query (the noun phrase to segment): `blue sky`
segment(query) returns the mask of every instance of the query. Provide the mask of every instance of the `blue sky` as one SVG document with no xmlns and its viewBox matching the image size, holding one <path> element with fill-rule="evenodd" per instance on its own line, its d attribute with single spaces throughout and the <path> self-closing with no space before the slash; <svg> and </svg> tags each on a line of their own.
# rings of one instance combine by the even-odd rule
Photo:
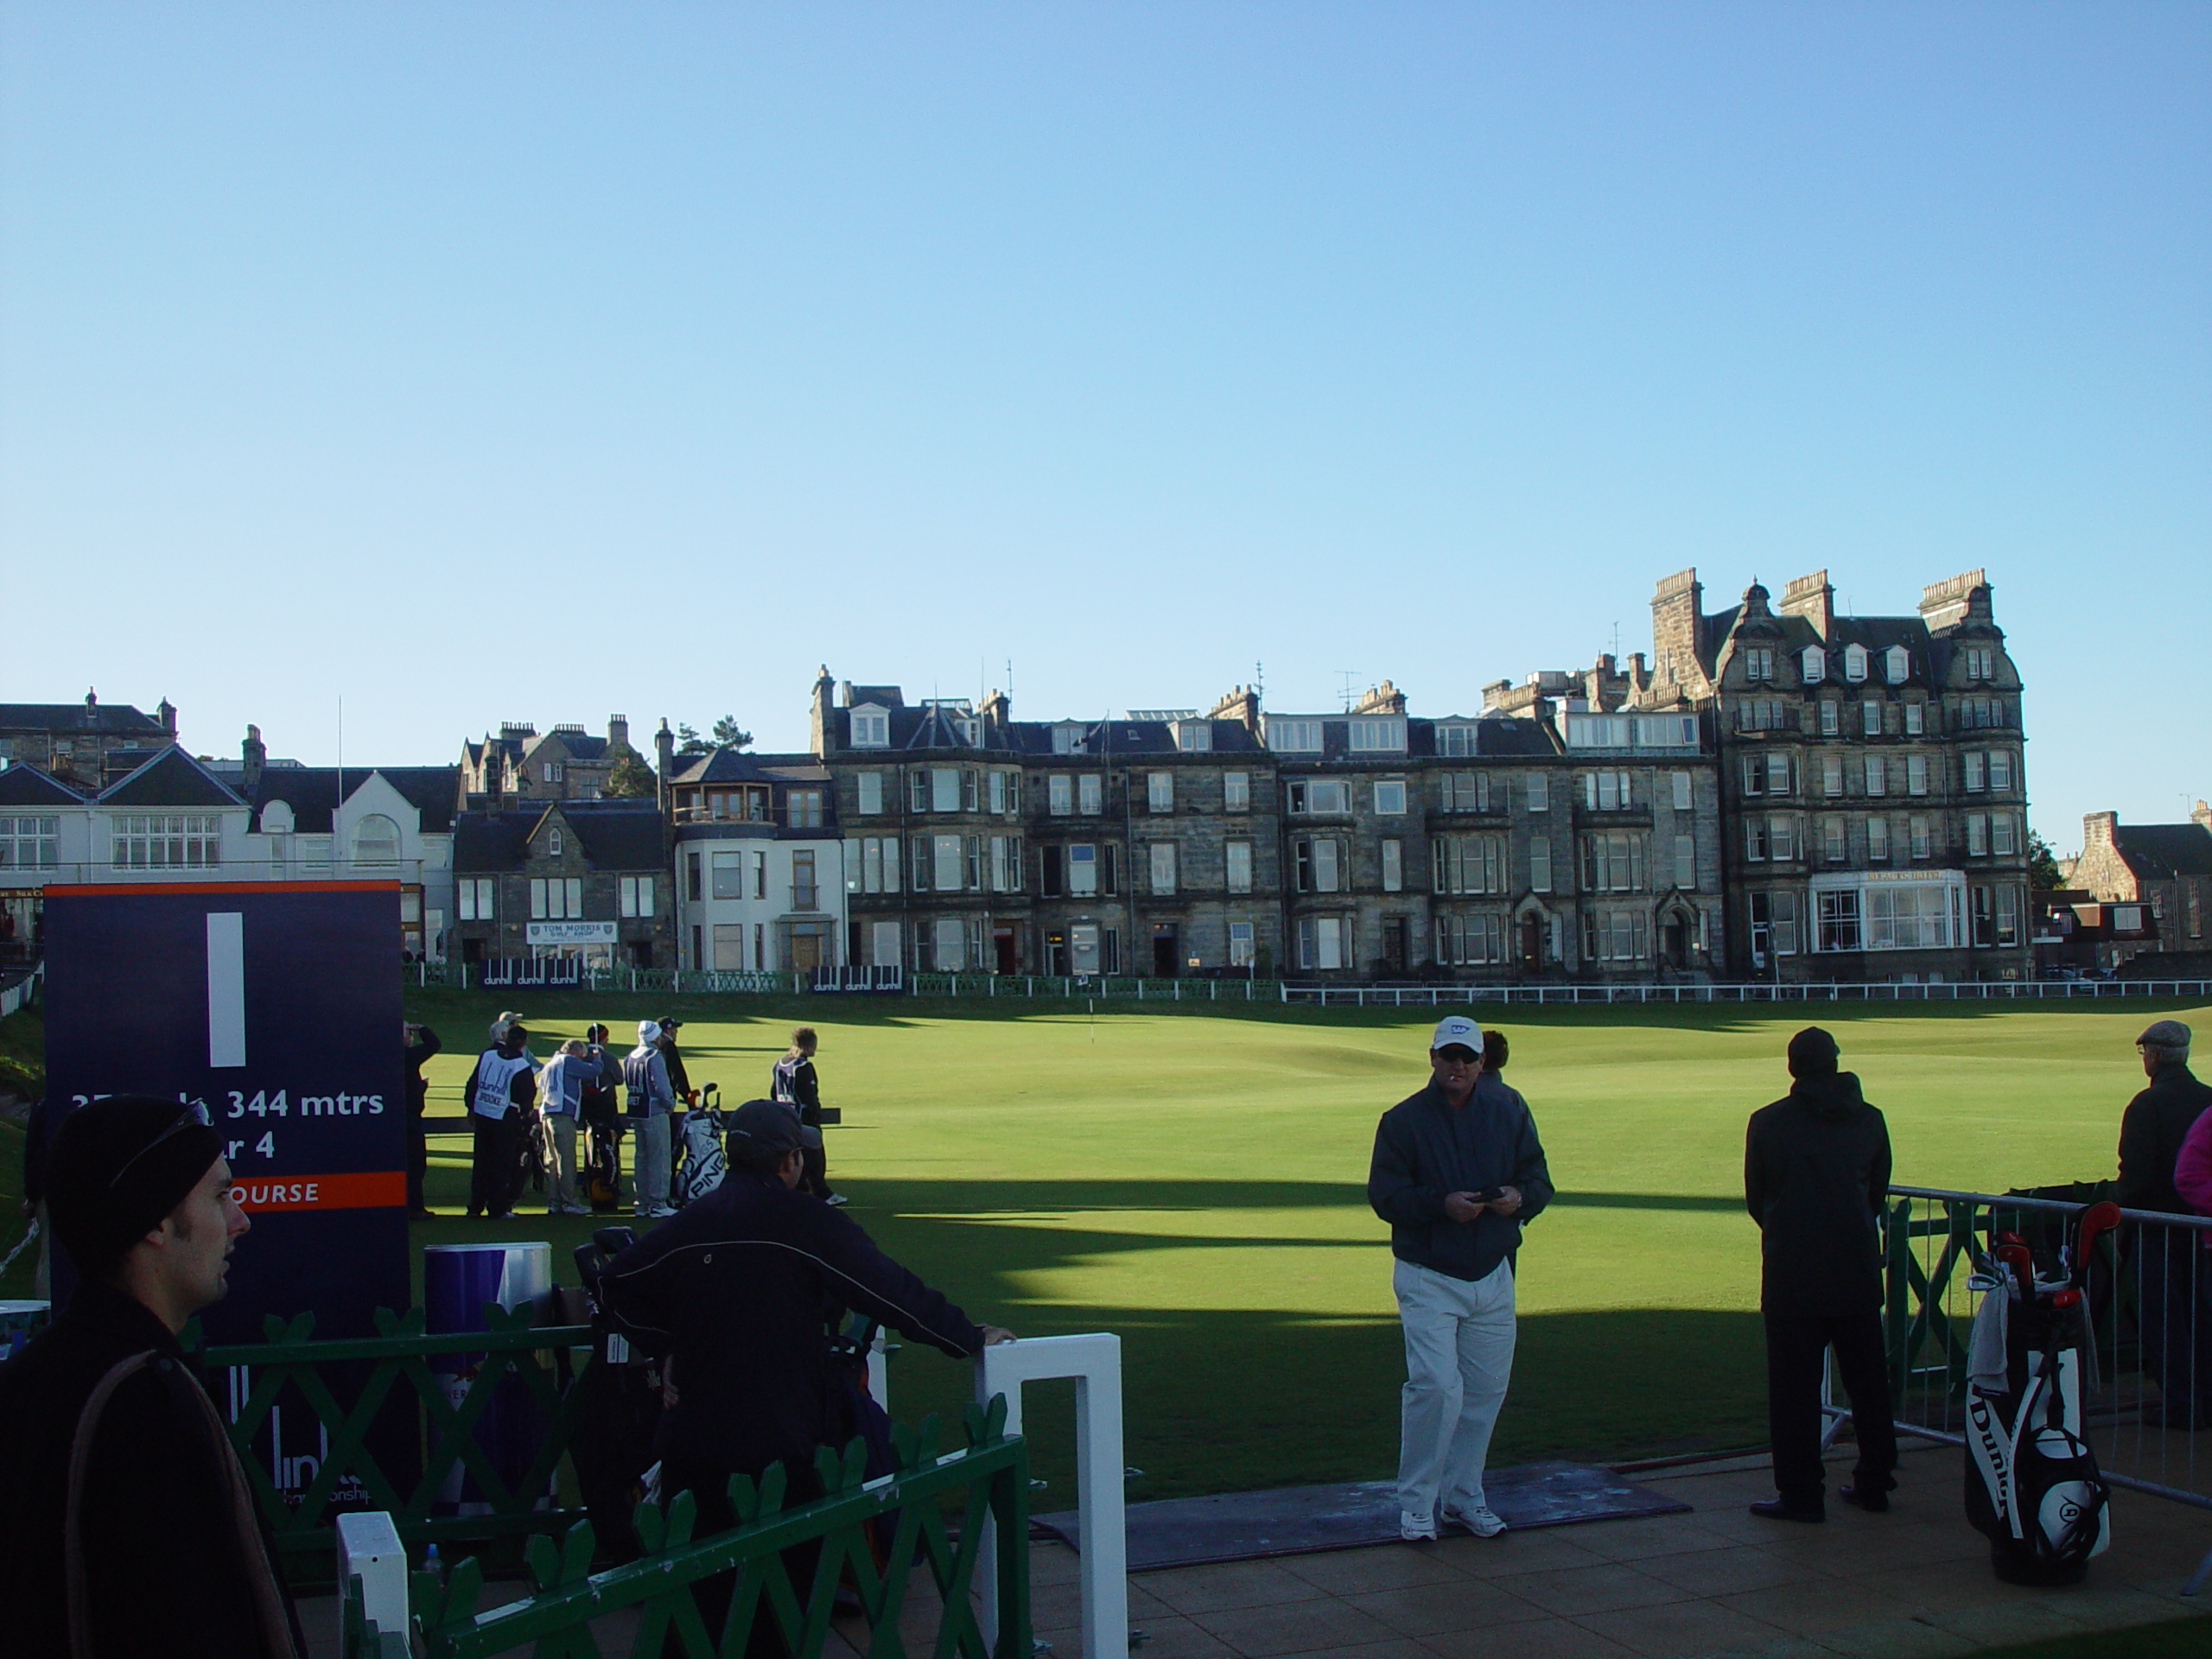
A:
<svg viewBox="0 0 2212 1659">
<path fill-rule="evenodd" d="M 1484 682 L 1647 646 L 1653 583 L 1694 563 L 1712 606 L 1824 565 L 1851 609 L 1909 613 L 1923 583 L 1982 565 L 2027 680 L 2035 821 L 2066 851 L 2087 809 L 2170 821 L 2212 785 L 2202 646 L 2212 604 L 2212 10 L 2193 5 L 82 6 L 15 2 L 0 24 L 0 697 L 177 702 L 193 747 L 231 752 L 251 719 L 277 753 L 328 762 L 343 697 L 347 763 L 437 761 L 499 720 L 741 720 L 766 747 L 801 746 L 813 671 L 957 696 L 1011 681 L 1021 715 L 1204 704 L 1262 664 L 1268 705 L 1312 710 L 1388 675 L 1424 714 L 1473 711 Z"/>
</svg>

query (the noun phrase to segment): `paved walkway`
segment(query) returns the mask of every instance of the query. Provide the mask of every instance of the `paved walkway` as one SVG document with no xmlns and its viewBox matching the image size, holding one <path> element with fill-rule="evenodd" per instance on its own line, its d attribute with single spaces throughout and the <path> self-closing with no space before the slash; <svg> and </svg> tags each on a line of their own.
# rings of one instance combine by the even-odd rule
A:
<svg viewBox="0 0 2212 1659">
<path fill-rule="evenodd" d="M 1143 1573 L 1129 1580 L 1132 1626 L 1147 1637 L 1137 1659 L 1587 1659 L 1619 1656 L 1758 1655 L 1768 1659 L 1826 1659 L 1839 1654 L 1931 1659 L 2092 1629 L 2120 1628 L 2212 1610 L 2212 1591 L 2184 1601 L 2178 1587 L 2212 1544 L 2212 1514 L 2121 1491 L 2113 1495 L 2113 1545 L 2080 1587 L 2037 1591 L 2002 1584 L 1988 1567 L 1986 1542 L 1963 1521 L 1960 1452 L 1908 1445 L 1892 1511 L 1875 1516 L 1835 1503 L 1822 1527 L 1758 1521 L 1744 1506 L 1772 1492 L 1764 1459 L 1641 1478 L 1691 1504 L 1692 1513 L 1408 1544 Z M 1032 1546 L 1034 1627 L 1056 1659 L 1082 1659 L 1077 1554 L 1058 1542 Z M 928 1593 L 919 1592 L 901 1622 L 912 1651 L 928 1652 L 937 1622 Z M 334 1608 L 322 1597 L 302 1607 L 317 1656 L 334 1655 Z M 603 1652 L 626 1654 L 633 1622 L 626 1613 L 596 1625 Z M 829 1649 L 840 1659 L 857 1650 L 833 1638 Z M 1832 1491 L 1845 1470 L 1831 1466 Z"/>
<path fill-rule="evenodd" d="M 1642 1480 L 1693 1505 L 1689 1514 L 1355 1550 L 1140 1573 L 1130 1583 L 1133 1626 L 1147 1634 L 1142 1659 L 1272 1659 L 1326 1655 L 1348 1659 L 1423 1659 L 1735 1654 L 1948 1656 L 2088 1629 L 2123 1627 L 2212 1609 L 2212 1592 L 2183 1601 L 2179 1586 L 2212 1544 L 2212 1514 L 2124 1492 L 2113 1495 L 2113 1545 L 2080 1587 L 2021 1590 L 1998 1581 L 1988 1566 L 1986 1543 L 1962 1519 L 1960 1452 L 1908 1449 L 1893 1510 L 1875 1516 L 1835 1503 L 1822 1527 L 1758 1521 L 1744 1506 L 1772 1492 L 1764 1459 Z M 1039 1545 L 1033 1553 L 1036 1630 L 1058 1659 L 1082 1659 L 1075 1554 L 1060 1545 Z"/>
</svg>

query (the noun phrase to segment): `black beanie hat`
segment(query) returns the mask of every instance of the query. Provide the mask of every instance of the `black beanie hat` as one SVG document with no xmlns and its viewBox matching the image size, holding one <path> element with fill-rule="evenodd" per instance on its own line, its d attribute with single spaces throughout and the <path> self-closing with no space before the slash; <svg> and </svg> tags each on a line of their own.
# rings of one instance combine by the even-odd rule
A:
<svg viewBox="0 0 2212 1659">
<path fill-rule="evenodd" d="M 213 1128 L 190 1117 L 192 1108 L 175 1099 L 121 1094 L 99 1099 L 68 1114 L 56 1135 L 48 1167 L 46 1198 L 54 1233 L 83 1274 L 104 1272 L 176 1208 L 222 1154 L 223 1142 Z"/>
<path fill-rule="evenodd" d="M 1838 1070 L 1840 1050 L 1834 1038 L 1824 1029 L 1815 1027 L 1804 1028 L 1792 1038 L 1788 1047 L 1788 1067 L 1793 1077 L 1822 1077 L 1834 1074 Z"/>
</svg>

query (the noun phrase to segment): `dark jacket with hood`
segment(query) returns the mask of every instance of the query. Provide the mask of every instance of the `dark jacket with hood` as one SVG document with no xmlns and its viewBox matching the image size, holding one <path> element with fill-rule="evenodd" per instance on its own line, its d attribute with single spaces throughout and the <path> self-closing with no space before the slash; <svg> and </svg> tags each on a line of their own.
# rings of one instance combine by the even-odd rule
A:
<svg viewBox="0 0 2212 1659">
<path fill-rule="evenodd" d="M 1522 1224 L 1541 1212 L 1554 1194 L 1532 1116 L 1518 1093 L 1504 1084 L 1477 1088 L 1465 1108 L 1452 1108 L 1434 1082 L 1382 1115 L 1376 1131 L 1367 1189 L 1370 1204 L 1380 1217 L 1391 1224 L 1391 1249 L 1397 1258 L 1465 1281 L 1481 1281 L 1518 1248 Z M 1520 1188 L 1522 1206 L 1513 1218 L 1486 1210 L 1472 1223 L 1452 1222 L 1445 1213 L 1445 1196 L 1454 1192 L 1477 1192 L 1510 1185 Z"/>
<path fill-rule="evenodd" d="M 2136 1095 L 2124 1112 L 2119 1148 L 2119 1180 L 2113 1197 L 2125 1208 L 2187 1214 L 2192 1212 L 2174 1185 L 2174 1169 L 2182 1146 L 2197 1117 L 2212 1106 L 2212 1088 L 2197 1080 L 2184 1060 L 2170 1060 L 2160 1063 L 2149 1085 Z"/>
<path fill-rule="evenodd" d="M 1883 1281 L 1878 1219 L 1885 1203 L 1892 1166 L 1890 1144 L 1882 1112 L 1864 1102 L 1858 1077 L 1849 1071 L 1796 1078 L 1789 1095 L 1751 1115 L 1747 1132 L 1745 1174 L 1746 1209 L 1762 1228 L 1762 1312 L 1785 1318 L 1831 1316 L 1879 1307 Z"/>
<path fill-rule="evenodd" d="M 306 1650 L 286 1592 L 270 1566 L 275 1555 L 264 1517 L 242 1516 L 212 1409 L 193 1395 L 203 1388 L 197 1370 L 167 1326 L 135 1299 L 102 1282 L 82 1281 L 54 1322 L 0 1370 L 0 1648 L 14 1659 L 111 1659 L 155 1653 L 182 1659 L 285 1659 Z M 139 1353 L 154 1357 L 113 1390 L 89 1440 L 80 1522 L 91 1651 L 71 1656 L 64 1528 L 72 1454 L 89 1396 L 113 1366 Z"/>
</svg>

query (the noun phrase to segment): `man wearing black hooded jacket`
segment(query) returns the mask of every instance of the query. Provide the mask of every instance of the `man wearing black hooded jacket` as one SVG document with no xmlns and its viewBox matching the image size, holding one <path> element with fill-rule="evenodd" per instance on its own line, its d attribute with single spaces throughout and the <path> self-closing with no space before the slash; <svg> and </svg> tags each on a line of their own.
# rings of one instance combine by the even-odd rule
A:
<svg viewBox="0 0 2212 1659">
<path fill-rule="evenodd" d="M 1857 1075 L 1838 1071 L 1839 1050 L 1830 1033 L 1811 1027 L 1796 1034 L 1788 1048 L 1790 1094 L 1753 1114 L 1747 1130 L 1745 1179 L 1747 1209 L 1762 1228 L 1762 1309 L 1766 1342 L 1770 1440 L 1778 1497 L 1750 1507 L 1765 1519 L 1824 1521 L 1824 1474 L 1820 1451 L 1822 1358 L 1832 1345 L 1852 1410 L 1859 1456 L 1853 1480 L 1838 1496 L 1866 1510 L 1884 1510 L 1894 1484 L 1897 1450 L 1880 1319 L 1882 1268 L 1878 1224 L 1891 1174 L 1891 1149 L 1883 1114 L 1863 1100 Z"/>
</svg>

